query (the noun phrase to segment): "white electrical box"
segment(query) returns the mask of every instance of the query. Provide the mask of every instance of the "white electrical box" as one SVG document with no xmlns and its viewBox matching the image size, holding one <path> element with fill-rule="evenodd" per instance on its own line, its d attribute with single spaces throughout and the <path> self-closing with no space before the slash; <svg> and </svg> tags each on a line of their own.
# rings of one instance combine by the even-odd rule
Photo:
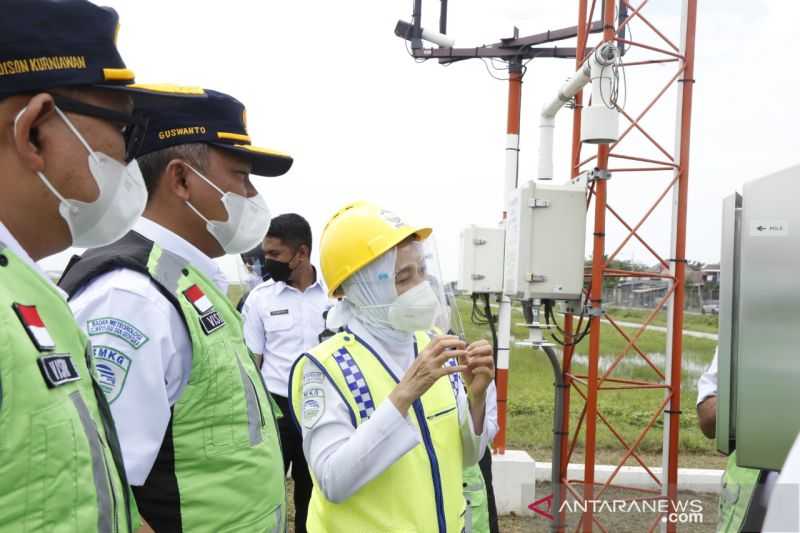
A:
<svg viewBox="0 0 800 533">
<path fill-rule="evenodd" d="M 463 229 L 460 237 L 461 257 L 459 269 L 459 290 L 469 293 L 502 293 L 503 275 L 503 257 L 505 241 L 505 232 L 503 228 L 480 227 L 472 225 Z"/>
<path fill-rule="evenodd" d="M 511 197 L 506 225 L 504 293 L 514 298 L 570 300 L 579 298 L 583 290 L 586 226 L 586 190 L 585 179 L 573 183 L 555 184 L 550 182 L 532 181 L 517 189 Z"/>
</svg>

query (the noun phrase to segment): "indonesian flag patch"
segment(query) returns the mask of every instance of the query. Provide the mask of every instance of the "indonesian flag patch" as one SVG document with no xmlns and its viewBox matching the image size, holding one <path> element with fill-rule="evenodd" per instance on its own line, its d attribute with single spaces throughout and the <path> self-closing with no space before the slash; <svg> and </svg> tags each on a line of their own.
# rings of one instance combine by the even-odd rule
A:
<svg viewBox="0 0 800 533">
<path fill-rule="evenodd" d="M 203 315 L 214 309 L 212 303 L 202 290 L 197 285 L 193 285 L 185 290 L 184 294 L 198 312 L 199 314 Z"/>
<path fill-rule="evenodd" d="M 55 344 L 46 327 L 35 305 L 23 305 L 15 302 L 12 306 L 20 321 L 37 349 L 41 352 L 47 352 L 55 349 Z"/>
<path fill-rule="evenodd" d="M 197 285 L 193 285 L 183 292 L 183 293 L 196 310 L 200 316 L 199 318 L 201 326 L 207 336 L 225 325 L 224 319 L 220 315 L 215 309 L 209 298 L 205 294 Z"/>
</svg>

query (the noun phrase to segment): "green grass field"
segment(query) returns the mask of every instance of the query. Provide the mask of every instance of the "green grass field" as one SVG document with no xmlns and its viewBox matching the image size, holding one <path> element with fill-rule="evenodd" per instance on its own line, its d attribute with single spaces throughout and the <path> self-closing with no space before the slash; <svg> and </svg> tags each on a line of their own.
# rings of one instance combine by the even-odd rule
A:
<svg viewBox="0 0 800 533">
<path fill-rule="evenodd" d="M 712 333 L 717 333 L 718 329 L 718 315 L 705 314 L 687 313 L 684 316 L 684 330 Z M 607 312 L 616 320 L 642 323 L 651 314 L 651 310 L 624 308 L 608 308 Z M 652 321 L 652 325 L 666 326 L 666 313 L 662 310 Z"/>
<path fill-rule="evenodd" d="M 554 396 L 552 371 L 545 354 L 540 351 L 516 346 L 512 343 L 509 384 L 509 412 L 507 442 L 508 448 L 525 449 L 537 460 L 550 461 L 552 448 L 552 427 Z M 681 466 L 722 468 L 726 460 L 715 451 L 714 443 L 703 436 L 698 427 L 695 407 L 697 378 L 714 355 L 715 341 L 684 336 L 680 436 Z M 599 396 L 599 410 L 628 444 L 634 442 L 663 399 L 664 390 L 603 390 Z M 618 463 L 622 457 L 623 445 L 599 419 L 597 425 L 598 463 Z M 656 466 L 661 465 L 662 435 L 662 417 L 658 417 L 655 427 L 645 435 L 638 449 L 645 464 Z M 610 377 L 656 380 L 657 375 L 650 367 L 642 364 L 643 359 L 631 350 Z M 611 326 L 603 325 L 601 332 L 601 373 L 611 360 L 625 348 L 626 342 Z M 665 334 L 647 331 L 640 336 L 638 346 L 647 354 L 651 354 L 655 364 L 663 369 L 663 353 L 665 349 Z M 472 325 L 468 320 L 471 301 L 460 300 L 459 305 L 467 339 L 490 338 L 488 327 Z M 579 375 L 587 373 L 588 336 L 577 347 L 572 370 Z M 573 389 L 570 411 L 571 415 L 570 430 L 572 434 L 583 406 L 583 399 Z M 517 324 L 523 322 L 521 311 L 515 308 L 512 315 L 512 336 L 517 339 L 527 339 L 527 328 Z M 583 462 L 582 440 L 570 461 Z M 630 322 L 638 321 L 636 314 L 623 317 L 619 313 L 611 316 Z M 626 465 L 636 465 L 635 459 L 629 458 Z M 631 337 L 636 331 L 626 327 L 626 331 Z"/>
</svg>

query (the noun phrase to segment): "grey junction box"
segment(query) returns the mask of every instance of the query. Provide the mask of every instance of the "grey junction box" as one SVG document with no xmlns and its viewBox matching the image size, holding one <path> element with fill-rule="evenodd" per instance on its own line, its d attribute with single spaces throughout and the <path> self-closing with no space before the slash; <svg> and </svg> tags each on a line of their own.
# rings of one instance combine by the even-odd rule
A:
<svg viewBox="0 0 800 533">
<path fill-rule="evenodd" d="M 503 271 L 502 267 L 504 248 L 505 232 L 503 228 L 481 227 L 472 225 L 463 229 L 460 236 L 461 258 L 459 266 L 459 278 L 458 289 L 470 293 L 500 293 L 502 289 L 502 281 Z"/>
<path fill-rule="evenodd" d="M 530 181 L 515 191 L 509 203 L 506 227 L 506 258 L 504 280 L 504 293 L 513 298 L 534 299 L 574 300 L 579 298 L 583 290 L 586 228 L 586 188 L 584 180 L 563 184 L 557 184 L 547 181 Z"/>
</svg>

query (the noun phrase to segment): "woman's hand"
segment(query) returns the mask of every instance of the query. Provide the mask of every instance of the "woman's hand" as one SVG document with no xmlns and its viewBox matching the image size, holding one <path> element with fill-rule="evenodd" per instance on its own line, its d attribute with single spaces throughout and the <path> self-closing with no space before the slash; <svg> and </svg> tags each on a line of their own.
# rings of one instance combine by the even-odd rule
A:
<svg viewBox="0 0 800 533">
<path fill-rule="evenodd" d="M 448 335 L 434 337 L 422 353 L 418 356 L 389 396 L 389 398 L 401 414 L 405 416 L 410 406 L 434 385 L 438 379 L 444 376 L 468 370 L 466 365 L 452 366 L 443 366 L 448 359 L 453 358 L 460 361 L 467 356 L 468 350 L 465 343 L 456 336 Z"/>
<path fill-rule="evenodd" d="M 462 372 L 468 390 L 470 398 L 483 398 L 489 385 L 494 378 L 495 372 L 492 346 L 485 340 L 479 340 L 469 345 L 459 360 L 460 364 L 467 368 Z"/>
</svg>

